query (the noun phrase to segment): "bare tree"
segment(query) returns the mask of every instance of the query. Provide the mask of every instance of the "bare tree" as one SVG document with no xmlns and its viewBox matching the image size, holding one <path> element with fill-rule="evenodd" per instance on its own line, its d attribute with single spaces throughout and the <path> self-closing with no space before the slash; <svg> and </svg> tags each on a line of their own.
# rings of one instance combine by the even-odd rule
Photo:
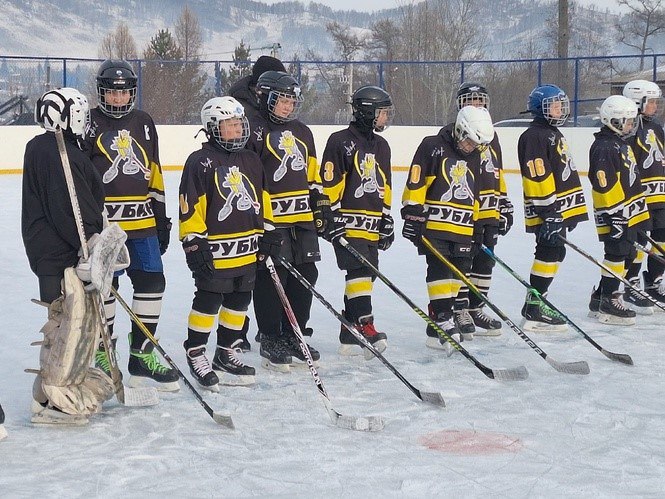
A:
<svg viewBox="0 0 665 499">
<path fill-rule="evenodd" d="M 137 59 L 137 53 L 136 44 L 127 24 L 120 22 L 114 31 L 109 33 L 102 38 L 98 52 L 100 58 L 109 59 Z"/>
<path fill-rule="evenodd" d="M 620 35 L 619 39 L 624 45 L 637 49 L 643 57 L 648 49 L 652 49 L 648 44 L 650 39 L 656 35 L 665 31 L 665 5 L 662 0 L 618 0 L 618 4 L 628 9 L 629 12 L 621 19 L 617 26 Z M 640 62 L 640 70 L 644 70 L 644 57 Z"/>
<path fill-rule="evenodd" d="M 186 5 L 183 9 L 180 16 L 176 22 L 174 28 L 174 34 L 177 43 L 182 52 L 183 57 L 185 61 L 195 60 L 199 59 L 202 47 L 202 32 L 198 19 L 191 9 Z"/>
</svg>

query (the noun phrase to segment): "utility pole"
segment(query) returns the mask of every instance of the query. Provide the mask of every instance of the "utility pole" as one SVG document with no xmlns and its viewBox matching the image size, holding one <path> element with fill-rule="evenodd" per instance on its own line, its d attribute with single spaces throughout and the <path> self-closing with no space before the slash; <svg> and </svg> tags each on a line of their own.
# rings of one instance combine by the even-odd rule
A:
<svg viewBox="0 0 665 499">
<path fill-rule="evenodd" d="M 564 59 L 568 57 L 568 52 L 570 35 L 569 28 L 569 0 L 558 0 L 558 23 L 557 46 L 557 57 L 560 59 Z M 566 87 L 568 82 L 568 61 L 564 60 L 560 60 L 558 63 L 557 72 L 557 84 Z M 566 90 L 570 93 L 570 88 Z"/>
</svg>

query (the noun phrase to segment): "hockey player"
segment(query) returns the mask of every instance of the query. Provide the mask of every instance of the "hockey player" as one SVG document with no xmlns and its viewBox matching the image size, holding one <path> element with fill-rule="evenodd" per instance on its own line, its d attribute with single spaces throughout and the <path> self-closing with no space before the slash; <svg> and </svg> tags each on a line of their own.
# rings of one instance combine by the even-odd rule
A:
<svg viewBox="0 0 665 499">
<path fill-rule="evenodd" d="M 394 239 L 394 222 L 390 212 L 392 195 L 391 180 L 391 151 L 387 141 L 374 133 L 384 131 L 391 123 L 395 110 L 390 95 L 384 90 L 375 86 L 363 86 L 353 93 L 351 101 L 353 112 L 353 120 L 347 129 L 334 133 L 328 139 L 322 161 L 321 176 L 325 195 L 329 197 L 333 218 L 344 221 L 342 228 L 333 239 L 343 235 L 351 245 L 367 258 L 373 265 L 378 266 L 378 250 L 387 251 Z M 387 335 L 376 330 L 372 313 L 371 293 L 375 277 L 369 269 L 338 244 L 334 244 L 338 268 L 345 271 L 344 315 L 378 351 L 386 350 Z M 361 352 L 358 340 L 342 325 L 339 350 L 340 355 L 351 355 Z"/>
<path fill-rule="evenodd" d="M 38 278 L 40 301 L 49 307 L 49 320 L 42 330 L 44 337 L 40 352 L 40 370 L 33 386 L 32 421 L 36 423 L 81 425 L 87 423 L 89 415 L 101 410 L 101 403 L 113 394 L 113 382 L 100 371 L 90 368 L 99 331 L 92 323 L 101 324 L 98 307 L 92 306 L 75 271 L 81 252 L 81 241 L 55 132 L 62 131 L 66 155 L 69 164 L 84 237 L 89 241 L 103 231 L 104 190 L 101 179 L 89 158 L 82 150 L 85 133 L 89 122 L 88 100 L 74 88 L 60 88 L 45 93 L 36 104 L 35 121 L 46 129 L 46 133 L 36 136 L 26 146 L 23 169 L 22 206 L 22 236 L 30 267 Z"/>
<path fill-rule="evenodd" d="M 469 276 L 470 281 L 487 297 L 495 261 L 481 249 L 482 243 L 493 251 L 499 235 L 506 235 L 513 223 L 513 206 L 508 198 L 503 169 L 501 148 L 496 131 L 491 143 L 480 151 L 481 163 L 475 182 L 477 187 L 479 208 L 477 219 L 474 224 L 474 240 L 473 259 Z M 501 322 L 488 316 L 483 310 L 484 302 L 463 284 L 455 303 L 455 317 L 465 340 L 472 339 L 474 334 L 481 336 L 496 336 L 501 334 Z M 486 88 L 479 83 L 465 82 L 458 89 L 456 101 L 458 111 L 465 106 L 483 107 L 489 110 L 490 98 Z"/>
<path fill-rule="evenodd" d="M 484 107 L 465 106 L 458 112 L 455 122 L 443 127 L 437 135 L 424 138 L 418 148 L 412 161 L 402 199 L 403 236 L 415 244 L 420 254 L 426 254 L 427 270 L 426 280 L 428 289 L 430 317 L 451 337 L 458 342 L 462 340 L 453 312 L 454 304 L 462 283 L 448 266 L 424 249 L 422 242 L 423 235 L 462 272 L 468 273 L 471 266 L 471 254 L 475 221 L 478 212 L 475 180 L 478 176 L 480 167 L 480 151 L 493 140 L 494 131 L 489 113 Z M 440 338 L 435 330 L 427 326 L 427 347 L 446 350 L 449 355 L 453 349 L 446 339 Z"/>
<path fill-rule="evenodd" d="M 215 97 L 205 103 L 201 112 L 201 118 L 208 140 L 201 149 L 191 154 L 186 161 L 180 185 L 180 232 L 187 263 L 195 279 L 196 291 L 188 321 L 188 337 L 184 344 L 188 364 L 193 375 L 201 386 L 214 391 L 218 390 L 217 384 L 246 385 L 254 382 L 255 369 L 244 364 L 240 359 L 243 328 L 256 276 L 257 251 L 264 255 L 277 256 L 281 248 L 281 239 L 272 225 L 272 210 L 269 195 L 264 189 L 265 179 L 262 165 L 256 153 L 243 148 L 249 137 L 249 123 L 239 102 L 231 97 Z M 211 367 L 205 355 L 207 340 L 217 317 L 217 346 Z"/>
<path fill-rule="evenodd" d="M 636 252 L 633 244 L 637 239 L 638 231 L 649 228 L 649 212 L 633 150 L 627 138 L 635 132 L 638 110 L 632 99 L 619 95 L 613 95 L 604 100 L 600 108 L 602 128 L 597 132 L 589 153 L 589 177 L 593 190 L 594 217 L 599 238 L 604 245 L 604 265 L 623 277 L 627 267 L 633 261 Z M 625 325 L 635 324 L 635 311 L 625 307 L 621 299 L 620 281 L 609 273 L 602 272 L 599 286 L 593 291 L 590 304 L 591 315 L 597 317 L 600 322 L 608 324 Z"/>
<path fill-rule="evenodd" d="M 130 64 L 123 60 L 106 60 L 100 66 L 96 79 L 98 106 L 91 111 L 91 127 L 89 140 L 92 159 L 104 182 L 106 212 L 110 222 L 118 223 L 128 236 L 126 244 L 131 260 L 127 273 L 134 288 L 132 309 L 154 336 L 160 315 L 165 282 L 161 256 L 169 245 L 171 223 L 166 214 L 164 183 L 159 159 L 157 134 L 153 119 L 146 113 L 134 108 L 137 88 L 137 78 Z M 176 392 L 179 388 L 177 372 L 159 361 L 153 345 L 136 324 L 132 323 L 128 369 L 131 376 L 128 382 L 129 387 L 155 383 L 158 390 Z M 111 296 L 105 303 L 108 324 L 112 332 L 116 307 L 115 299 Z M 108 357 L 101 344 L 96 357 L 96 364 L 108 371 Z M 118 275 L 113 282 L 114 288 L 118 288 Z"/>
<path fill-rule="evenodd" d="M 264 55 L 259 57 L 253 65 L 251 74 L 240 79 L 230 87 L 228 94 L 240 102 L 244 109 L 246 117 L 249 121 L 251 126 L 255 116 L 259 114 L 259 103 L 257 99 L 256 89 L 256 84 L 260 76 L 267 71 L 277 71 L 286 72 L 284 65 L 280 60 L 273 57 Z"/>
<path fill-rule="evenodd" d="M 645 194 L 652 225 L 651 236 L 661 247 L 665 246 L 665 134 L 662 127 L 654 118 L 662 114 L 663 102 L 661 89 L 656 83 L 644 80 L 633 80 L 624 86 L 623 95 L 631 99 L 637 105 L 638 111 L 637 128 L 632 145 Z M 647 260 L 647 271 L 643 273 L 644 281 L 644 290 L 653 298 L 665 306 L 665 286 L 661 286 L 665 265 L 651 255 Z M 653 310 L 652 303 L 629 289 L 625 289 L 624 299 L 636 312 L 649 314 Z M 639 287 L 639 272 L 644 256 L 643 252 L 638 252 L 636 259 L 629 267 L 626 277 L 633 286 Z M 646 245 L 646 237 L 638 233 L 639 243 Z"/>
<path fill-rule="evenodd" d="M 252 132 L 247 148 L 259 153 L 267 179 L 276 229 L 284 240 L 281 256 L 292 263 L 310 283 L 315 284 L 318 274 L 315 262 L 321 260 L 313 210 L 323 213 L 321 208 L 326 202 L 329 213 L 329 200 L 323 195 L 312 131 L 296 118 L 303 102 L 300 84 L 286 72 L 269 71 L 262 74 L 257 83 L 260 114 L 251 124 Z M 262 367 L 287 373 L 294 359 L 304 363 L 305 358 L 282 306 L 268 270 L 263 265 L 258 268 L 253 298 L 261 345 Z M 312 294 L 275 260 L 276 268 L 301 330 L 310 336 L 312 331 L 305 328 L 310 316 Z M 311 355 L 316 362 L 320 357 L 320 353 L 310 346 Z M 321 225 L 322 230 L 329 225 Z"/>
<path fill-rule="evenodd" d="M 535 88 L 528 97 L 528 111 L 535 117 L 528 128 L 520 137 L 518 143 L 518 156 L 522 177 L 526 232 L 536 234 L 535 258 L 531 268 L 530 283 L 541 295 L 545 295 L 566 253 L 564 244 L 556 235 L 565 236 L 567 230 L 572 230 L 578 223 L 588 219 L 584 196 L 577 171 L 565 139 L 558 128 L 566 122 L 570 108 L 568 96 L 556 85 L 547 84 Z M 528 292 L 521 313 L 524 319 L 522 326 L 526 331 L 567 331 L 566 321 L 546 305 L 532 292 Z"/>
</svg>

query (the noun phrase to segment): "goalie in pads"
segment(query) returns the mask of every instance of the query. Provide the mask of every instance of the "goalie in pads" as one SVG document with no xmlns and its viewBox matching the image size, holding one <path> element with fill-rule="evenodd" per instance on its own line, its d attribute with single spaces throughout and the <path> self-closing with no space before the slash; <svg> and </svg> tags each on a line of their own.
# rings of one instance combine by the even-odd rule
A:
<svg viewBox="0 0 665 499">
<path fill-rule="evenodd" d="M 34 118 L 47 132 L 29 141 L 26 147 L 23 171 L 22 211 L 22 235 L 30 266 L 39 279 L 40 301 L 49 308 L 48 321 L 42 329 L 44 340 L 41 344 L 40 365 L 33 388 L 32 421 L 36 423 L 85 424 L 89 415 L 99 411 L 102 403 L 114 394 L 112 380 L 101 371 L 90 367 L 96 344 L 104 320 L 95 304 L 93 292 L 87 292 L 76 270 L 81 250 L 81 242 L 56 139 L 55 131 L 62 130 L 79 208 L 84 238 L 90 241 L 91 253 L 83 276 L 94 281 L 95 289 L 102 289 L 112 271 L 99 266 L 99 262 L 114 265 L 118 252 L 103 242 L 118 239 L 117 228 L 103 229 L 104 192 L 101 180 L 92 163 L 82 151 L 81 146 L 88 124 L 88 102 L 76 89 L 62 88 L 47 92 L 37 101 Z"/>
</svg>

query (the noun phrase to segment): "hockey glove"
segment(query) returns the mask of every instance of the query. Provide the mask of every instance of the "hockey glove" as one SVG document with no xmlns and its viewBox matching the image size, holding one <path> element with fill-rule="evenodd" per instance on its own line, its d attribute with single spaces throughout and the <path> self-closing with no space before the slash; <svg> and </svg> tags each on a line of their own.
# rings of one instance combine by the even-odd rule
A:
<svg viewBox="0 0 665 499">
<path fill-rule="evenodd" d="M 185 254 L 187 265 L 193 274 L 195 279 L 212 279 L 214 272 L 213 256 L 207 239 L 196 237 L 188 241 L 183 242 L 183 247 Z"/>
<path fill-rule="evenodd" d="M 321 236 L 326 240 L 334 244 L 342 237 L 345 236 L 345 220 L 344 216 L 335 211 L 331 211 L 332 218 L 332 222 L 327 223 L 324 231 Z"/>
<path fill-rule="evenodd" d="M 164 219 L 157 223 L 157 235 L 159 243 L 160 254 L 162 255 L 166 252 L 169 245 L 171 228 L 172 228 L 171 218 L 167 217 Z"/>
<path fill-rule="evenodd" d="M 605 222 L 610 228 L 609 237 L 617 241 L 622 239 L 625 235 L 628 224 L 628 220 L 622 215 L 618 213 L 613 214 L 605 214 Z"/>
<path fill-rule="evenodd" d="M 390 248 L 390 247 L 394 241 L 394 221 L 391 215 L 384 214 L 381 219 L 379 227 L 379 232 L 378 249 L 384 251 Z"/>
<path fill-rule="evenodd" d="M 275 258 L 280 256 L 283 241 L 282 234 L 274 229 L 270 231 L 264 231 L 263 236 L 258 241 L 258 259 L 261 261 L 268 257 Z"/>
<path fill-rule="evenodd" d="M 327 226 L 332 224 L 334 217 L 330 205 L 330 201 L 327 196 L 317 191 L 310 191 L 310 206 L 312 211 L 317 232 L 319 235 L 325 238 L 325 233 L 328 228 Z"/>
<path fill-rule="evenodd" d="M 545 217 L 538 233 L 537 240 L 540 242 L 550 246 L 562 246 L 563 244 L 557 236 L 564 230 L 563 219 L 559 214 L 553 214 Z"/>
<path fill-rule="evenodd" d="M 499 235 L 506 235 L 512 227 L 513 223 L 513 216 L 514 208 L 511 202 L 506 198 L 501 198 L 499 201 L 498 212 L 499 210 Z"/>
<path fill-rule="evenodd" d="M 412 242 L 419 248 L 421 244 L 421 240 L 425 227 L 425 223 L 427 219 L 424 208 L 420 205 L 406 205 L 401 210 L 401 215 L 404 221 L 402 232 L 403 237 L 404 237 Z"/>
</svg>

